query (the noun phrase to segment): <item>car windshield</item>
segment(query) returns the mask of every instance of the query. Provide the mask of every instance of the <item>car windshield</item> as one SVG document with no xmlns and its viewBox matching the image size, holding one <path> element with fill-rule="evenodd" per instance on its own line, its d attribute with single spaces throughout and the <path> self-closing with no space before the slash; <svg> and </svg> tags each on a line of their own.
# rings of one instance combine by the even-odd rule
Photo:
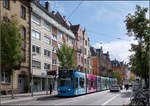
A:
<svg viewBox="0 0 150 106">
<path fill-rule="evenodd" d="M 119 87 L 119 85 L 112 85 L 112 87 Z"/>
<path fill-rule="evenodd" d="M 71 86 L 71 78 L 60 78 L 59 82 L 59 86 Z"/>
</svg>

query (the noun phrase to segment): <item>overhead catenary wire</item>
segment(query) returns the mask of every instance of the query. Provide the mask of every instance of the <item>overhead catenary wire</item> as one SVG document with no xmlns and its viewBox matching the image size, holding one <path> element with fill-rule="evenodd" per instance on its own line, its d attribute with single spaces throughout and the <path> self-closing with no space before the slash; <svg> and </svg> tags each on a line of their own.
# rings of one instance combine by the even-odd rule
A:
<svg viewBox="0 0 150 106">
<path fill-rule="evenodd" d="M 73 15 L 73 13 L 77 12 L 76 11 L 80 6 L 83 2 L 83 0 L 82 0 L 71 13 L 68 17 L 67 20 Z"/>
</svg>

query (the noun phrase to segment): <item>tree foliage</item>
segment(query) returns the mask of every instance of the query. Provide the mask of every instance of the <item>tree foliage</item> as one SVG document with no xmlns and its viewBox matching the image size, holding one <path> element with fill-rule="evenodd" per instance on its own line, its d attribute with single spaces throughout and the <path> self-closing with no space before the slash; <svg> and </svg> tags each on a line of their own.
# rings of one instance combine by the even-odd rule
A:
<svg viewBox="0 0 150 106">
<path fill-rule="evenodd" d="M 130 76 L 129 81 L 130 82 L 134 81 L 136 79 L 134 77 Z"/>
<path fill-rule="evenodd" d="M 21 61 L 23 57 L 21 53 L 21 44 L 20 29 L 18 23 L 15 18 L 13 18 L 10 20 L 6 19 L 2 20 L 0 20 L 1 24 L 1 58 L 2 70 L 9 70 L 14 69 L 19 66 Z"/>
<path fill-rule="evenodd" d="M 120 72 L 116 70 L 112 72 L 112 77 L 117 79 L 118 82 L 121 82 L 122 78 Z"/>
<path fill-rule="evenodd" d="M 75 51 L 74 48 L 68 46 L 64 43 L 61 48 L 58 48 L 57 50 L 57 54 L 60 64 L 61 67 L 59 68 L 64 69 L 74 69 L 75 63 L 75 53 L 74 55 Z"/>
<path fill-rule="evenodd" d="M 149 75 L 148 76 L 149 72 L 149 46 L 150 28 L 149 26 L 150 22 L 146 17 L 146 13 L 148 10 L 147 8 L 143 8 L 137 5 L 135 13 L 132 15 L 129 13 L 125 20 L 127 32 L 128 36 L 133 36 L 138 42 L 138 44 L 131 44 L 131 49 L 130 51 L 134 52 L 134 54 L 130 56 L 130 61 L 129 65 L 131 66 L 130 68 L 132 72 L 136 75 L 142 77 L 140 78 L 148 79 Z"/>
</svg>

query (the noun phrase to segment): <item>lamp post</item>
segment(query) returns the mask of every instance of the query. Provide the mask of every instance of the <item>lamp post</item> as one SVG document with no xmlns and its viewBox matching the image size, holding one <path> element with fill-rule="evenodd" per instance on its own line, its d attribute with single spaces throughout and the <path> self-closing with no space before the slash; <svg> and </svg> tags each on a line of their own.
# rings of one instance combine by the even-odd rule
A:
<svg viewBox="0 0 150 106">
<path fill-rule="evenodd" d="M 31 72 L 32 76 L 31 85 L 31 96 L 33 96 L 33 68 L 32 64 L 33 56 L 37 56 L 35 55 L 37 54 L 33 53 L 31 59 Z"/>
<path fill-rule="evenodd" d="M 47 74 L 46 72 L 46 95 L 48 95 L 48 70 L 46 70 Z"/>
</svg>

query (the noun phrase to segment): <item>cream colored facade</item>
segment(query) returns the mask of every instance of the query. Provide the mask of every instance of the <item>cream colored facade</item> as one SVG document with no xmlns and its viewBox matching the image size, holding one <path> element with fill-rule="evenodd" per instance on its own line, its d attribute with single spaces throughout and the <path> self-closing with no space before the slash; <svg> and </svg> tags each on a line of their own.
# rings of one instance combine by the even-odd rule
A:
<svg viewBox="0 0 150 106">
<path fill-rule="evenodd" d="M 44 68 L 44 63 L 46 63 L 50 64 L 50 69 L 51 71 L 52 59 L 52 45 L 51 47 L 52 43 L 51 39 L 52 37 L 52 30 L 51 28 L 49 32 L 46 28 L 45 28 L 43 24 L 44 24 L 44 20 L 43 18 L 39 18 L 42 20 L 40 21 L 41 23 L 40 25 L 36 24 L 32 19 L 31 22 L 31 34 L 33 31 L 34 30 L 40 33 L 40 39 L 35 39 L 37 38 L 32 37 L 31 42 L 32 45 L 39 46 L 40 48 L 40 54 L 34 53 L 37 54 L 32 56 L 32 60 L 35 60 L 41 62 L 41 67 L 40 69 L 36 68 L 33 68 L 33 75 L 36 75 L 41 76 L 42 72 L 44 77 L 45 76 L 48 74 L 46 74 L 46 70 Z M 46 36 L 50 38 L 50 44 L 48 44 L 45 42 L 44 41 L 44 36 Z M 50 57 L 45 56 L 44 53 L 44 49 L 49 50 L 50 52 Z M 32 54 L 34 54 L 33 51 Z"/>
<path fill-rule="evenodd" d="M 47 71 L 53 71 L 55 68 L 58 74 L 58 70 L 59 64 L 58 59 L 56 55 L 56 51 L 52 48 L 55 47 L 61 47 L 63 44 L 64 43 L 63 38 L 66 38 L 66 43 L 69 44 L 69 41 L 67 41 L 67 35 L 68 35 L 70 39 L 75 39 L 74 34 L 66 28 L 60 24 L 53 18 L 50 15 L 50 13 L 48 13 L 47 9 L 43 7 L 36 3 L 32 2 L 31 5 L 32 10 L 31 23 L 31 36 L 32 36 L 31 43 L 33 45 L 40 47 L 40 53 L 34 53 L 33 50 L 31 50 L 32 60 L 34 60 L 40 62 L 41 65 L 40 68 L 37 68 L 33 67 L 31 71 L 33 71 L 34 80 L 33 81 L 34 87 L 34 91 L 39 91 L 46 90 L 47 84 L 46 80 L 47 76 L 49 80 L 48 83 L 48 84 L 52 84 L 54 89 L 56 89 L 57 81 L 54 81 L 54 76 L 50 75 L 47 75 Z M 40 33 L 40 39 L 38 39 L 33 35 L 32 34 L 33 30 L 39 33 Z M 50 44 L 45 43 L 44 41 L 44 37 L 45 35 L 50 38 Z M 45 56 L 44 53 L 44 49 L 46 49 L 50 51 L 50 57 Z M 44 70 L 44 63 L 46 63 L 50 64 L 50 69 L 46 70 L 45 68 Z M 48 30 L 44 25 L 44 22 L 47 22 L 50 27 Z M 35 17 L 34 16 L 38 17 L 40 20 L 40 22 L 36 21 Z M 53 59 L 55 59 L 57 60 L 56 64 L 53 63 Z M 56 34 L 56 40 L 53 36 L 53 34 Z M 73 46 L 73 44 L 70 44 L 70 46 Z M 61 35 L 58 33 L 61 32 Z M 32 54 L 36 54 L 37 55 L 32 55 Z M 33 65 L 33 61 L 32 62 L 32 67 Z"/>
<path fill-rule="evenodd" d="M 84 36 L 84 72 L 89 73 L 91 73 L 92 69 L 91 62 L 91 58 L 90 47 L 90 43 L 86 29 L 85 28 L 83 32 Z"/>
<path fill-rule="evenodd" d="M 4 17 L 8 17 L 8 19 L 12 19 L 14 17 L 16 18 L 20 26 L 20 28 L 24 27 L 25 29 L 25 40 L 23 40 L 23 42 L 25 41 L 25 48 L 24 46 L 25 53 L 24 51 L 25 57 L 25 61 L 21 63 L 21 66 L 20 70 L 17 70 L 13 71 L 13 83 L 14 93 L 25 92 L 29 92 L 30 89 L 29 84 L 29 62 L 30 64 L 29 59 L 29 37 L 30 33 L 29 26 L 29 21 L 30 13 L 29 9 L 28 4 L 25 4 L 28 2 L 24 2 L 16 0 L 15 1 L 9 0 L 8 3 L 9 1 L 8 7 L 10 8 L 5 8 L 4 5 L 4 1 L 1 0 L 0 2 L 1 12 L 1 19 L 4 19 Z M 11 92 L 11 81 L 8 82 L 2 81 L 2 86 L 1 86 L 2 91 L 4 94 L 8 94 L 8 92 Z M 25 9 L 25 19 L 21 18 L 21 7 L 22 5 Z M 6 74 L 3 70 L 2 72 L 4 75 L 4 73 Z M 10 75 L 9 76 L 10 78 Z"/>
</svg>

